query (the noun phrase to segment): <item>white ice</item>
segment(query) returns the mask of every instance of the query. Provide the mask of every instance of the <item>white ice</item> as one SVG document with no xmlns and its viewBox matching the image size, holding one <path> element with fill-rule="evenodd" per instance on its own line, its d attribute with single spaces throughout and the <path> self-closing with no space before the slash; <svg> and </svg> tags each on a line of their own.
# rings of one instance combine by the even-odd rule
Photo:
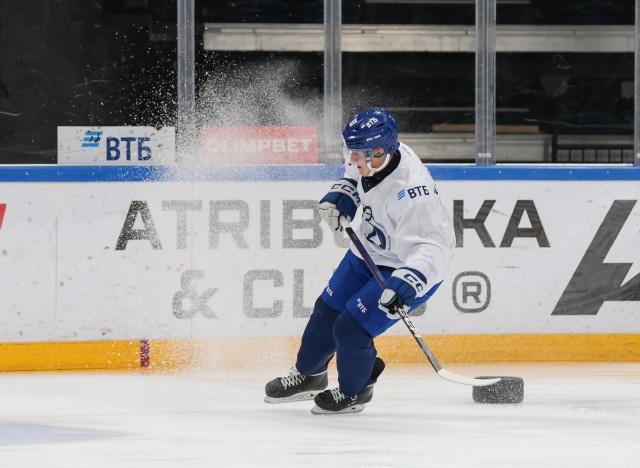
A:
<svg viewBox="0 0 640 468">
<path fill-rule="evenodd" d="M 205 370 L 175 373 L 116 372 L 0 373 L 0 467 L 65 467 L 440 467 L 616 467 L 640 467 L 640 364 L 525 365 L 521 366 L 446 366 L 463 375 L 516 375 L 525 379 L 525 401 L 517 405 L 487 405 L 473 403 L 471 388 L 439 379 L 427 364 L 407 366 L 389 365 L 376 385 L 374 399 L 361 414 L 318 416 L 310 414 L 311 401 L 272 406 L 263 402 L 264 383 L 287 369 Z M 335 386 L 335 369 L 329 374 Z"/>
</svg>

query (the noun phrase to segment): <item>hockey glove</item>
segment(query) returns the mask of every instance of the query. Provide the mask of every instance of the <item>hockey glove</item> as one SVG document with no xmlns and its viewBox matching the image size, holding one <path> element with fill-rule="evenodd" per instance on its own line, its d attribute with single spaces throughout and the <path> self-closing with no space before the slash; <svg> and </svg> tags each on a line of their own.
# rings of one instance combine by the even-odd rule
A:
<svg viewBox="0 0 640 468">
<path fill-rule="evenodd" d="M 332 186 L 330 190 L 320 201 L 318 207 L 321 216 L 328 225 L 335 231 L 343 231 L 339 221 L 339 216 L 345 216 L 350 222 L 354 217 L 360 202 L 356 186 L 356 181 L 352 179 L 344 178 L 338 181 Z"/>
<path fill-rule="evenodd" d="M 389 318 L 398 320 L 401 317 L 397 314 L 396 307 L 402 307 L 407 313 L 415 301 L 416 297 L 420 297 L 427 292 L 426 287 L 427 281 L 423 274 L 412 268 L 401 268 L 394 271 L 392 275 L 386 283 L 386 285 L 379 300 L 379 308 L 385 312 Z"/>
</svg>

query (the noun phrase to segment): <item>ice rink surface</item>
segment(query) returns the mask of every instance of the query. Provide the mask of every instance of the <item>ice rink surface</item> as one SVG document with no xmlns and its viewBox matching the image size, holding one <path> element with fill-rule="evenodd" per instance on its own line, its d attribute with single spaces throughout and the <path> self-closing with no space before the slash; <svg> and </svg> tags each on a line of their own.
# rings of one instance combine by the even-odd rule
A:
<svg viewBox="0 0 640 468">
<path fill-rule="evenodd" d="M 286 370 L 281 368 L 234 371 L 206 370 L 176 373 L 138 372 L 110 372 L 0 373 L 0 466 L 4 468 L 23 467 L 338 467 L 616 467 L 640 467 L 640 364 L 523 365 L 519 366 L 446 366 L 450 370 L 465 375 L 515 375 L 525 379 L 525 400 L 519 405 L 481 405 L 472 401 L 471 388 L 439 379 L 426 362 L 422 365 L 403 366 L 389 365 L 376 386 L 374 399 L 361 414 L 318 416 L 310 414 L 312 401 L 270 406 L 263 402 L 264 383 Z M 330 387 L 336 386 L 335 369 L 331 369 Z"/>
</svg>

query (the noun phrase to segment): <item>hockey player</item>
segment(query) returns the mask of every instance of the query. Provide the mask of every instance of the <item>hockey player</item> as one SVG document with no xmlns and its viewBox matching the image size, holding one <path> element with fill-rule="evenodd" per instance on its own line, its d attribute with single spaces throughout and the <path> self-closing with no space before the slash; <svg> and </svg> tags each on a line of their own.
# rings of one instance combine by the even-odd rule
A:
<svg viewBox="0 0 640 468">
<path fill-rule="evenodd" d="M 382 108 L 364 109 L 354 117 L 343 131 L 345 166 L 345 174 L 319 202 L 321 216 L 334 231 L 341 231 L 340 217 L 354 220 L 358 206 L 362 205 L 362 219 L 357 232 L 365 247 L 386 280 L 384 291 L 378 284 L 353 246 L 345 255 L 318 299 L 304 331 L 295 366 L 288 376 L 275 379 L 266 384 L 266 403 L 276 403 L 314 399 L 313 414 L 360 412 L 372 398 L 373 386 L 384 368 L 384 362 L 378 357 L 373 339 L 383 333 L 400 319 L 394 307 L 400 307 L 409 312 L 428 300 L 439 287 L 450 264 L 455 243 L 454 233 L 450 217 L 442 203 L 435 184 L 429 172 L 410 148 L 399 142 L 397 125 L 389 113 Z M 328 391 L 327 364 L 337 354 L 338 387 Z"/>
</svg>

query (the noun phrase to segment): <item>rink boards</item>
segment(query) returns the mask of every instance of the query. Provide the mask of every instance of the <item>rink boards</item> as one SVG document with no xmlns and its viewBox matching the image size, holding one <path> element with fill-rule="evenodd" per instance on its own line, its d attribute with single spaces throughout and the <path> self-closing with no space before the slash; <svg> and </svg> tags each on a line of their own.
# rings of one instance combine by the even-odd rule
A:
<svg viewBox="0 0 640 468">
<path fill-rule="evenodd" d="M 315 206 L 331 181 L 341 176 L 340 167 L 313 166 L 174 168 L 162 167 L 38 166 L 0 167 L 0 260 L 5 275 L 0 285 L 3 309 L 0 333 L 0 370 L 88 368 L 182 367 L 206 358 L 233 367 L 275 356 L 292 356 L 314 302 L 349 244 L 344 236 L 336 236 L 321 222 Z M 640 172 L 640 168 L 613 166 L 599 167 L 430 165 L 430 169 L 456 226 L 457 250 L 445 284 L 413 320 L 442 362 L 533 361 L 640 361 Z M 375 341 L 381 355 L 401 363 L 425 360 L 401 323 Z"/>
</svg>

